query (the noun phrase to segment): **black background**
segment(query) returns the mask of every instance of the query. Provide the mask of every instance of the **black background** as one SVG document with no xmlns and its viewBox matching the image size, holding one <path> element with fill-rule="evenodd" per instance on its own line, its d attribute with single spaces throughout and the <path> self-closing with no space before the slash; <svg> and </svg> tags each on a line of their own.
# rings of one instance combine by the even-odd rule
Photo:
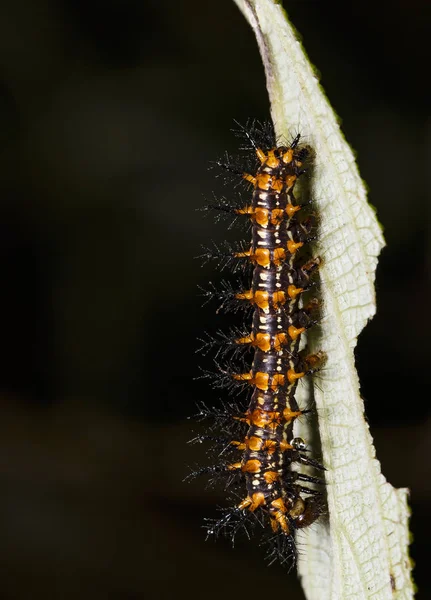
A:
<svg viewBox="0 0 431 600">
<path fill-rule="evenodd" d="M 202 361 L 194 353 L 198 336 L 221 325 L 212 304 L 201 310 L 196 288 L 217 277 L 211 265 L 203 268 L 193 259 L 204 242 L 224 239 L 225 229 L 195 211 L 221 184 L 207 168 L 210 161 L 238 145 L 230 130 L 234 119 L 268 118 L 269 110 L 262 65 L 252 32 L 232 1 L 109 0 L 8 0 L 0 6 L 0 274 L 0 349 L 0 599 L 143 598 L 237 598 L 241 594 L 288 594 L 291 599 L 304 597 L 294 575 L 264 565 L 260 548 L 241 541 L 233 552 L 228 541 L 205 544 L 201 518 L 214 515 L 222 490 L 204 490 L 204 481 L 182 484 L 188 466 L 205 460 L 201 449 L 186 444 L 196 426 L 186 419 L 198 399 L 217 402 L 217 396 L 194 378 Z M 425 196 L 428 104 L 423 81 L 428 72 L 429 21 L 424 1 L 338 3 L 297 0 L 285 3 L 330 100 L 340 117 L 383 225 L 388 246 L 382 253 L 377 274 L 378 313 L 359 339 L 357 358 L 367 414 L 384 474 L 395 487 L 410 487 L 417 582 L 423 599 L 430 587 L 426 570 L 429 535 L 431 424 L 427 391 L 430 293 L 425 271 L 429 260 L 428 204 Z"/>
</svg>

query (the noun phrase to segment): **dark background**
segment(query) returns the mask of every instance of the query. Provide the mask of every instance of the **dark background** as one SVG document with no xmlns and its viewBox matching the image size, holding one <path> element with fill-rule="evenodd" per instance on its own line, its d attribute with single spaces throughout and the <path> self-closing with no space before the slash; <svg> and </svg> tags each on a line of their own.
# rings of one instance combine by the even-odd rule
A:
<svg viewBox="0 0 431 600">
<path fill-rule="evenodd" d="M 189 465 L 205 461 L 202 448 L 185 444 L 197 427 L 186 419 L 198 399 L 217 402 L 218 396 L 203 383 L 193 381 L 202 360 L 194 354 L 197 336 L 221 325 L 213 304 L 201 309 L 196 287 L 216 278 L 213 266 L 202 267 L 193 258 L 208 239 L 224 240 L 225 228 L 195 210 L 222 185 L 207 168 L 210 161 L 238 145 L 230 130 L 234 119 L 268 118 L 269 110 L 263 71 L 253 34 L 232 1 L 100 0 L 8 0 L 0 6 L 0 268 L 2 287 L 0 298 L 0 599 L 123 599 L 187 597 L 230 600 L 246 593 L 303 597 L 294 575 L 264 565 L 260 548 L 240 541 L 234 552 L 226 541 L 204 543 L 203 516 L 213 516 L 224 492 L 204 489 L 204 481 L 182 484 Z M 322 74 L 322 82 L 354 150 L 387 239 L 377 273 L 378 314 L 360 337 L 357 356 L 367 414 L 384 474 L 393 485 L 410 487 L 417 582 L 423 599 L 431 589 L 426 569 L 429 540 L 431 422 L 427 389 L 430 297 L 426 269 L 429 260 L 428 203 L 425 194 L 428 101 L 422 80 L 427 78 L 429 37 L 424 1 L 336 3 L 298 0 L 284 3 L 311 59 Z"/>
</svg>

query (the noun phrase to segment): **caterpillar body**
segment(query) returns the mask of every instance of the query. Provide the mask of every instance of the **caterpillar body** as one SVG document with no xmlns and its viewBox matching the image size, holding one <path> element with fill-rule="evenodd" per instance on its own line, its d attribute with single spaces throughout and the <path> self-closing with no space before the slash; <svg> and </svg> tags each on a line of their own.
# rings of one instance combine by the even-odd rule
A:
<svg viewBox="0 0 431 600">
<path fill-rule="evenodd" d="M 208 535 L 226 533 L 234 538 L 241 528 L 249 534 L 256 527 L 262 530 L 264 539 L 269 545 L 267 556 L 270 563 L 275 561 L 292 566 L 296 559 L 295 531 L 312 524 L 324 512 L 323 479 L 300 471 L 303 464 L 323 473 L 324 467 L 309 455 L 304 440 L 293 435 L 294 422 L 308 411 L 299 407 L 296 396 L 299 379 L 318 371 L 326 359 L 323 352 L 307 356 L 300 348 L 301 335 L 315 324 L 319 301 L 314 297 L 304 302 L 304 293 L 313 286 L 313 278 L 321 263 L 320 257 L 306 257 L 304 249 L 315 237 L 315 219 L 312 213 L 300 218 L 306 210 L 305 204 L 297 203 L 294 192 L 296 183 L 303 173 L 312 151 L 301 143 L 299 134 L 290 143 L 277 145 L 272 127 L 254 122 L 237 132 L 247 143 L 254 156 L 254 170 L 246 169 L 230 158 L 216 164 L 238 176 L 252 188 L 250 202 L 217 202 L 208 207 L 221 213 L 249 219 L 251 227 L 251 244 L 223 253 L 216 247 L 216 252 L 206 251 L 205 258 L 217 258 L 224 267 L 236 261 L 249 265 L 252 271 L 250 285 L 238 291 L 226 282 L 220 292 L 214 288 L 207 293 L 208 298 L 218 297 L 225 309 L 251 308 L 252 316 L 248 330 L 237 329 L 229 333 L 208 338 L 207 346 L 217 348 L 217 357 L 224 356 L 231 350 L 236 355 L 249 349 L 253 355 L 251 366 L 241 372 L 219 364 L 213 381 L 216 387 L 246 388 L 248 404 L 244 406 L 229 401 L 220 408 L 212 409 L 201 403 L 199 417 L 216 419 L 209 435 L 198 436 L 197 441 L 210 440 L 219 448 L 219 464 L 197 470 L 194 474 L 209 473 L 217 480 L 222 474 L 227 476 L 227 486 L 233 498 L 233 508 L 222 509 L 222 516 L 216 520 L 207 520 Z M 220 436 L 211 435 L 217 428 Z"/>
</svg>

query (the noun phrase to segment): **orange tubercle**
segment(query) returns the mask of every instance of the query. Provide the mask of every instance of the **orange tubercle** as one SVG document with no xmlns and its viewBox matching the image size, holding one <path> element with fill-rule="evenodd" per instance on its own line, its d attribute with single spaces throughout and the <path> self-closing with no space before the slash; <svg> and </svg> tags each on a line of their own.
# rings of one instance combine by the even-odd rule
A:
<svg viewBox="0 0 431 600">
<path fill-rule="evenodd" d="M 264 443 L 264 449 L 267 450 L 268 454 L 273 454 L 277 448 L 277 442 L 274 440 L 266 440 Z"/>
<path fill-rule="evenodd" d="M 268 311 L 269 309 L 269 293 L 266 291 L 257 291 L 254 295 L 254 303 L 260 308 L 264 311 Z"/>
<path fill-rule="evenodd" d="M 253 346 L 254 338 L 254 334 L 252 333 L 248 336 L 244 337 L 235 339 L 235 343 L 239 345 L 245 345 L 252 344 Z"/>
<path fill-rule="evenodd" d="M 272 298 L 272 302 L 274 307 L 277 308 L 282 305 L 285 304 L 286 299 L 285 294 L 286 293 L 282 291 L 278 291 L 273 293 Z"/>
<path fill-rule="evenodd" d="M 241 462 L 236 462 L 238 463 L 234 463 L 227 465 L 227 469 L 230 470 L 237 470 L 242 468 L 242 466 Z"/>
<path fill-rule="evenodd" d="M 263 164 L 267 159 L 265 152 L 260 148 L 256 148 L 256 154 L 260 162 Z"/>
<path fill-rule="evenodd" d="M 288 294 L 290 298 L 294 299 L 305 290 L 303 288 L 299 288 L 293 285 L 289 285 L 288 288 Z"/>
<path fill-rule="evenodd" d="M 270 266 L 270 250 L 267 248 L 258 248 L 253 255 L 251 255 L 252 259 L 260 266 L 264 267 L 265 268 Z"/>
<path fill-rule="evenodd" d="M 275 157 L 274 150 L 269 150 L 268 153 L 268 157 L 266 161 L 266 164 L 271 168 L 276 168 L 279 164 L 279 160 Z"/>
<path fill-rule="evenodd" d="M 265 499 L 264 494 L 260 492 L 255 492 L 257 493 L 252 494 L 252 501 L 249 509 L 252 513 L 254 511 L 261 506 L 265 504 Z"/>
<path fill-rule="evenodd" d="M 297 178 L 296 175 L 290 175 L 286 177 L 285 182 L 287 187 L 287 191 L 289 191 L 293 186 Z"/>
<path fill-rule="evenodd" d="M 289 326 L 288 331 L 289 336 L 291 340 L 295 341 L 305 330 L 305 328 L 304 327 L 300 328 L 297 328 L 293 326 Z"/>
<path fill-rule="evenodd" d="M 283 411 L 283 417 L 286 422 L 289 422 L 298 417 L 302 414 L 302 411 L 292 411 L 289 407 L 285 407 Z"/>
<path fill-rule="evenodd" d="M 279 333 L 275 335 L 274 342 L 274 349 L 278 352 L 281 350 L 283 346 L 287 344 L 287 337 L 285 333 Z"/>
<path fill-rule="evenodd" d="M 270 187 L 271 190 L 276 192 L 280 192 L 283 190 L 284 184 L 283 180 L 281 179 L 273 178 L 271 182 Z"/>
<path fill-rule="evenodd" d="M 286 512 L 286 508 L 283 499 L 280 497 L 271 502 L 271 506 L 277 509 L 283 511 L 281 512 Z"/>
<path fill-rule="evenodd" d="M 251 250 L 240 252 L 233 253 L 236 258 L 240 258 L 251 257 L 252 255 L 252 250 L 250 249 Z"/>
<path fill-rule="evenodd" d="M 266 483 L 271 484 L 278 480 L 280 477 L 279 473 L 275 471 L 266 471 L 264 474 L 264 479 Z"/>
<path fill-rule="evenodd" d="M 284 374 L 276 374 L 272 377 L 271 382 L 271 389 L 275 392 L 278 388 L 283 386 L 285 382 L 285 378 Z"/>
<path fill-rule="evenodd" d="M 292 449 L 293 446 L 290 444 L 284 441 L 281 441 L 279 445 L 280 451 L 284 451 Z"/>
<path fill-rule="evenodd" d="M 246 443 L 233 440 L 233 441 L 230 442 L 230 445 L 237 447 L 235 448 L 242 451 L 246 449 Z"/>
<path fill-rule="evenodd" d="M 255 182 L 255 187 L 265 191 L 271 189 L 271 175 L 267 173 L 260 173 L 254 178 Z"/>
<path fill-rule="evenodd" d="M 288 164 L 292 162 L 293 156 L 293 151 L 292 149 L 288 149 L 282 156 L 283 162 L 286 164 Z"/>
<path fill-rule="evenodd" d="M 293 370 L 295 369 L 289 369 L 287 373 L 287 377 L 290 384 L 294 383 L 297 380 L 305 376 L 305 373 L 303 372 L 298 373 Z"/>
<path fill-rule="evenodd" d="M 273 252 L 273 261 L 275 265 L 275 266 L 279 266 L 285 261 L 286 257 L 286 252 L 284 248 L 276 248 Z"/>
<path fill-rule="evenodd" d="M 289 534 L 290 531 L 287 519 L 285 515 L 281 514 L 280 514 L 276 516 L 276 518 L 281 529 L 285 534 Z"/>
<path fill-rule="evenodd" d="M 278 225 L 283 221 L 284 215 L 284 210 L 280 209 L 273 209 L 271 212 L 271 224 L 274 225 Z"/>
<path fill-rule="evenodd" d="M 269 219 L 269 213 L 268 209 L 259 207 L 254 210 L 254 220 L 261 226 L 265 228 L 267 227 Z"/>
<path fill-rule="evenodd" d="M 251 497 L 247 497 L 238 505 L 238 509 L 242 510 L 248 507 L 252 504 L 252 500 Z"/>
<path fill-rule="evenodd" d="M 261 464 L 259 460 L 257 459 L 249 459 L 241 468 L 242 472 L 253 473 L 259 473 L 261 468 Z"/>
<path fill-rule="evenodd" d="M 289 240 L 287 244 L 288 251 L 292 254 L 293 254 L 300 248 L 304 245 L 303 242 L 294 242 L 293 240 Z"/>
<path fill-rule="evenodd" d="M 269 351 L 271 346 L 270 343 L 270 334 L 268 333 L 257 333 L 254 341 L 252 345 L 256 347 L 257 347 L 264 352 L 268 352 Z"/>
<path fill-rule="evenodd" d="M 247 447 L 252 451 L 253 451 L 257 452 L 261 450 L 264 444 L 264 441 L 259 437 L 255 436 L 251 436 L 247 441 Z"/>
<path fill-rule="evenodd" d="M 279 412 L 275 411 L 271 411 L 269 412 L 259 408 L 253 410 L 249 417 L 250 424 L 252 424 L 258 427 L 263 428 L 268 426 L 271 428 L 276 428 L 281 421 L 281 416 Z"/>
<path fill-rule="evenodd" d="M 254 213 L 254 208 L 251 206 L 249 205 L 234 211 L 238 214 L 244 214 L 253 215 Z"/>
<path fill-rule="evenodd" d="M 271 520 L 270 522 L 272 531 L 275 533 L 278 531 L 278 524 L 277 520 L 273 517 L 271 515 Z"/>
<path fill-rule="evenodd" d="M 247 173 L 243 173 L 243 178 L 247 181 L 251 183 L 255 186 L 256 186 L 256 178 L 252 175 Z"/>
<path fill-rule="evenodd" d="M 269 378 L 269 374 L 267 373 L 257 371 L 255 375 L 252 382 L 257 388 L 263 391 L 267 391 L 268 390 Z"/>
<path fill-rule="evenodd" d="M 297 205 L 287 204 L 285 211 L 287 214 L 290 219 L 297 211 L 301 210 L 301 206 Z"/>
<path fill-rule="evenodd" d="M 232 417 L 235 421 L 244 422 L 250 425 L 250 421 L 248 417 L 243 417 L 235 416 L 235 415 Z"/>
<path fill-rule="evenodd" d="M 289 526 L 285 514 L 287 510 L 282 498 L 278 498 L 271 502 L 271 508 L 276 509 L 275 511 L 270 511 L 272 512 L 271 519 L 276 522 L 275 530 L 276 532 L 279 526 L 284 533 L 289 533 Z"/>
<path fill-rule="evenodd" d="M 253 294 L 252 290 L 247 290 L 246 292 L 240 293 L 235 294 L 235 298 L 239 300 L 247 300 L 252 301 L 253 299 Z"/>
<path fill-rule="evenodd" d="M 253 380 L 253 375 L 251 371 L 247 373 L 236 374 L 232 374 L 233 379 L 234 379 L 238 381 L 243 381 L 252 382 Z"/>
</svg>

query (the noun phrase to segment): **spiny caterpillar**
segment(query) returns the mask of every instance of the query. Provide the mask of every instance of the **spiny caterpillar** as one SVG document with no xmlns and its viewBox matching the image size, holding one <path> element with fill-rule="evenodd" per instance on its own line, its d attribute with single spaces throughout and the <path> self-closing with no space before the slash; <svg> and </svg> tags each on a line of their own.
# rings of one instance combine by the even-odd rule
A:
<svg viewBox="0 0 431 600">
<path fill-rule="evenodd" d="M 250 202 L 220 200 L 205 208 L 224 216 L 230 214 L 248 219 L 251 225 L 251 244 L 247 246 L 206 249 L 204 258 L 217 258 L 222 268 L 231 268 L 235 272 L 241 264 L 251 273 L 251 284 L 242 290 L 225 281 L 219 291 L 214 287 L 205 294 L 208 299 L 215 298 L 222 302 L 221 309 L 237 311 L 241 307 L 249 308 L 245 315 L 252 313 L 251 326 L 231 330 L 229 334 L 219 333 L 204 342 L 206 349 L 216 349 L 217 372 L 212 375 L 214 387 L 227 387 L 231 392 L 235 388 L 248 391 L 246 405 L 234 402 L 226 402 L 219 408 L 208 408 L 204 402 L 200 404 L 199 418 L 215 420 L 208 435 L 199 435 L 194 441 L 210 441 L 217 449 L 219 464 L 196 470 L 192 475 L 208 473 L 216 480 L 225 474 L 233 505 L 230 509 L 222 509 L 222 516 L 217 520 L 207 519 L 206 527 L 209 535 L 225 533 L 233 538 L 243 528 L 248 536 L 254 528 L 262 529 L 264 542 L 269 544 L 267 555 L 270 564 L 277 561 L 290 567 L 296 562 L 297 552 L 294 536 L 296 530 L 309 526 L 323 513 L 323 479 L 300 471 L 302 464 L 324 472 L 324 467 L 316 460 L 309 457 L 304 440 L 293 435 L 294 421 L 309 411 L 299 408 L 295 395 L 299 379 L 318 371 L 326 358 L 323 352 L 307 356 L 300 348 L 300 336 L 315 323 L 319 302 L 315 297 L 303 302 L 303 294 L 314 285 L 311 281 L 321 262 L 320 257 L 311 258 L 304 255 L 304 246 L 314 239 L 315 219 L 312 214 L 299 218 L 308 203 L 298 204 L 294 194 L 295 183 L 305 171 L 304 166 L 310 155 L 310 148 L 300 144 L 300 134 L 289 145 L 277 145 L 272 125 L 253 122 L 235 133 L 246 141 L 248 151 L 253 150 L 253 168 L 244 168 L 242 164 L 228 156 L 216 165 L 239 177 L 253 189 Z M 252 364 L 240 372 L 220 363 L 231 352 L 245 363 L 247 349 L 253 354 Z"/>
</svg>

